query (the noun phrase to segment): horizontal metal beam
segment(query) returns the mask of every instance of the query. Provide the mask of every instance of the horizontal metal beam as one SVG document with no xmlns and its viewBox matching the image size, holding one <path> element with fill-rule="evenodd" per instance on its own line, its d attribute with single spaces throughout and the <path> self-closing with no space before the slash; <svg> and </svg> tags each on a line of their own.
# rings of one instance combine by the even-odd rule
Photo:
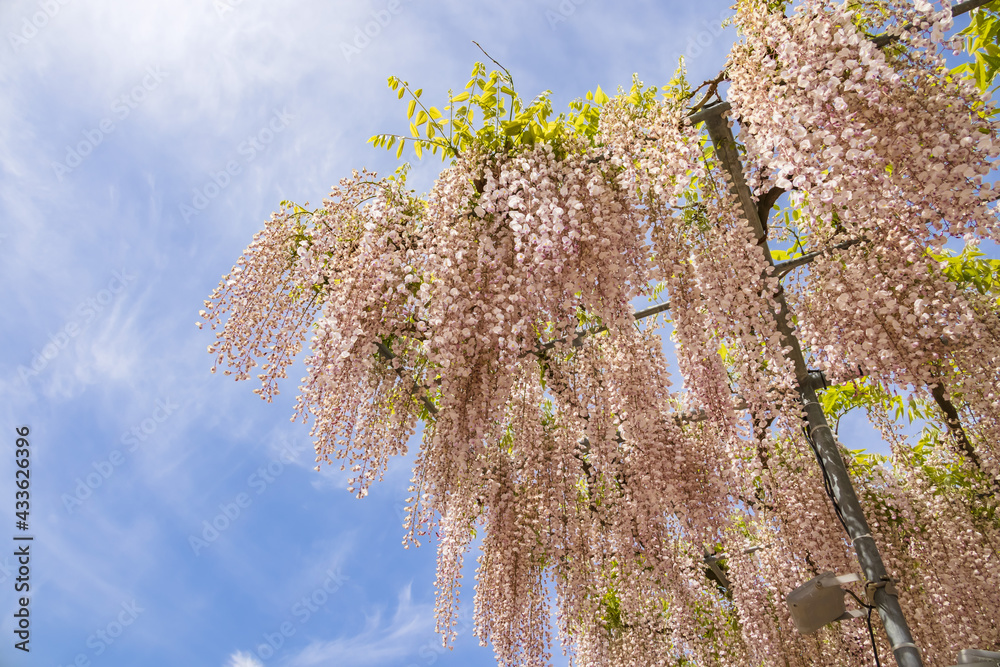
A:
<svg viewBox="0 0 1000 667">
<path fill-rule="evenodd" d="M 669 310 L 669 303 L 663 303 L 638 311 L 633 314 L 634 319 L 638 321 L 665 311 Z M 576 332 L 573 338 L 572 344 L 577 347 L 585 337 L 607 331 L 607 327 L 603 325 L 589 329 L 581 329 Z M 564 337 L 547 342 L 541 345 L 532 353 L 536 354 L 552 349 L 558 342 L 564 342 L 568 339 Z M 531 353 L 526 353 L 524 356 Z"/>
</svg>

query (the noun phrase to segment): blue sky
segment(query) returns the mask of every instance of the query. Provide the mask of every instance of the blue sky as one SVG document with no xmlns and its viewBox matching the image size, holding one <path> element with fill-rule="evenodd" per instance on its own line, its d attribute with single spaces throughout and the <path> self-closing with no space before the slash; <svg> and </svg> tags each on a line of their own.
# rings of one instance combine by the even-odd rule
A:
<svg viewBox="0 0 1000 667">
<path fill-rule="evenodd" d="M 425 89 L 425 99 L 444 99 L 448 87 L 461 89 L 479 53 L 474 38 L 509 69 L 524 96 L 551 89 L 557 110 L 589 89 L 628 86 L 633 72 L 652 85 L 666 83 L 685 52 L 692 82 L 708 79 L 721 68 L 733 34 L 718 30 L 727 2 L 601 2 L 597 0 L 478 2 L 380 1 L 146 0 L 140 3 L 72 0 L 9 0 L 0 5 L 0 302 L 0 395 L 8 456 L 0 457 L 0 507 L 12 537 L 15 426 L 31 428 L 31 653 L 14 650 L 14 549 L 0 548 L 0 666 L 114 665 L 235 667 L 337 665 L 492 665 L 495 660 L 462 623 L 454 651 L 443 652 L 433 628 L 434 546 L 403 550 L 401 516 L 411 461 L 399 460 L 363 502 L 346 493 L 346 476 L 332 468 L 315 473 L 307 426 L 290 422 L 301 363 L 274 404 L 262 403 L 245 384 L 209 372 L 211 334 L 193 326 L 205 299 L 281 199 L 318 203 L 332 184 L 355 168 L 394 169 L 393 155 L 366 146 L 369 135 L 405 129 L 404 107 L 385 86 L 393 73 Z M 426 191 L 441 164 L 427 159 L 414 167 L 413 186 Z M 472 567 L 466 573 L 465 611 L 471 613 Z"/>
</svg>

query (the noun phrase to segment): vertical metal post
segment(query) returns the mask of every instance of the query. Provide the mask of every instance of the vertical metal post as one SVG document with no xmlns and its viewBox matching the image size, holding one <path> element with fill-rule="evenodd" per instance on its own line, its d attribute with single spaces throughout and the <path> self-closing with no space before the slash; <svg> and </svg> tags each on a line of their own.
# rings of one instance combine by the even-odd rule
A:
<svg viewBox="0 0 1000 667">
<path fill-rule="evenodd" d="M 799 384 L 799 392 L 807 418 L 809 431 L 830 482 L 833 498 L 839 508 L 865 577 L 873 587 L 872 603 L 877 609 L 899 667 L 922 667 L 923 663 L 918 649 L 913 640 L 893 585 L 889 579 L 878 548 L 874 540 L 833 434 L 817 397 L 813 378 L 808 371 L 800 345 L 791 327 L 784 295 L 780 288 L 776 298 L 781 311 L 774 313 L 784 346 L 791 348 L 790 354 Z M 705 121 L 718 158 L 731 177 L 731 188 L 742 206 L 746 219 L 753 229 L 767 261 L 773 264 L 765 232 L 745 179 L 733 135 L 723 115 L 730 108 L 727 102 L 704 110 L 691 117 L 694 122 Z"/>
</svg>

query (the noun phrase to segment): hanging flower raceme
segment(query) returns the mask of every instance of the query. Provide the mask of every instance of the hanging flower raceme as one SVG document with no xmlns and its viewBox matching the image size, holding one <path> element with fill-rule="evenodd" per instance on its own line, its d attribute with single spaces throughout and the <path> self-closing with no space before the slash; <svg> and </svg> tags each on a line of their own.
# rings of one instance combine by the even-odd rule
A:
<svg viewBox="0 0 1000 667">
<path fill-rule="evenodd" d="M 736 19 L 746 40 L 733 49 L 728 70 L 732 83 L 728 96 L 746 131 L 743 136 L 751 159 L 751 185 L 762 191 L 771 186 L 792 190 L 810 215 L 801 223 L 815 245 L 852 237 L 871 237 L 890 226 L 925 241 L 935 234 L 997 238 L 998 223 L 986 204 L 994 197 L 982 177 L 991 171 L 990 159 L 1000 154 L 1000 146 L 994 146 L 995 128 L 988 118 L 989 110 L 970 81 L 950 75 L 940 51 L 942 31 L 952 24 L 949 10 L 924 14 L 904 2 L 890 3 L 886 10 L 896 27 L 912 22 L 933 34 L 918 30 L 907 32 L 886 52 L 863 34 L 858 24 L 870 20 L 862 8 L 856 13 L 830 0 L 813 0 L 797 4 L 792 17 L 770 11 L 765 2 L 740 2 Z"/>
<path fill-rule="evenodd" d="M 718 440 L 710 423 L 684 424 L 677 412 L 678 396 L 671 392 L 657 337 L 624 330 L 616 337 L 600 334 L 588 337 L 579 347 L 559 346 L 546 353 L 546 387 L 552 399 L 546 399 L 539 374 L 525 375 L 518 391 L 535 395 L 524 403 L 520 395 L 509 407 L 503 449 L 492 455 L 482 475 L 491 480 L 483 505 L 486 532 L 477 580 L 477 621 L 483 637 L 489 637 L 504 664 L 535 664 L 516 659 L 540 630 L 530 627 L 541 615 L 528 606 L 546 597 L 545 582 L 551 580 L 558 598 L 561 631 L 582 664 L 645 664 L 707 648 L 699 645 L 698 624 L 716 613 L 726 615 L 725 599 L 699 569 L 705 543 L 717 544 L 731 523 L 732 508 L 724 482 L 715 469 Z M 658 638 L 640 651 L 640 636 Z M 716 650 L 725 645 L 721 635 Z"/>
<path fill-rule="evenodd" d="M 422 199 L 406 189 L 405 170 L 383 180 L 365 171 L 341 182 L 317 210 L 289 206 L 273 216 L 214 294 L 205 315 L 220 332 L 212 351 L 243 380 L 261 360 L 261 395 L 267 400 L 312 331 L 297 414 L 312 421 L 318 459 L 352 468 L 351 489 L 363 496 L 423 420 L 425 426 L 412 477 L 404 543 L 438 542 L 436 626 L 447 642 L 456 636 L 463 564 L 477 533 L 482 535 L 475 590 L 475 634 L 493 645 L 500 665 L 544 665 L 553 657 L 552 610 L 562 645 L 578 665 L 706 664 L 859 665 L 871 662 L 866 629 L 845 624 L 805 639 L 795 632 L 783 598 L 797 585 L 823 571 L 851 571 L 855 562 L 803 425 L 780 280 L 739 203 L 723 165 L 685 114 L 682 95 L 660 100 L 637 84 L 629 94 L 576 105 L 577 115 L 549 122 L 543 96 L 526 108 L 512 92 L 508 116 L 501 103 L 505 78 L 476 67 L 470 87 L 489 124 L 473 135 L 468 107 L 451 110 L 452 139 L 437 109 L 421 110 L 422 146 L 448 150 L 454 159 Z M 772 187 L 792 190 L 800 217 L 801 251 L 825 250 L 788 288 L 797 326 L 815 364 L 841 377 L 859 366 L 875 381 L 911 383 L 944 406 L 959 388 L 966 446 L 977 467 L 966 486 L 978 494 L 1000 464 L 996 410 L 1000 339 L 995 304 L 950 277 L 939 253 L 948 237 L 999 238 L 990 189 L 982 183 L 997 153 L 981 99 L 940 73 L 939 33 L 951 21 L 947 12 L 931 14 L 925 31 L 902 37 L 909 50 L 884 54 L 865 40 L 842 5 L 808 0 L 788 19 L 760 2 L 742 2 L 737 19 L 745 39 L 730 58 L 731 98 L 750 161 L 749 181 L 759 194 Z M 988 558 L 996 527 L 975 514 L 968 492 L 938 495 L 900 447 L 892 468 L 864 473 L 864 496 L 901 578 L 909 584 L 945 547 L 922 547 L 911 536 L 925 534 L 954 549 L 970 524 L 979 531 L 959 562 Z M 667 298 L 684 392 L 674 387 L 655 324 L 643 329 L 634 321 L 631 300 L 662 294 Z M 906 598 L 924 615 L 935 600 L 956 598 L 970 581 L 951 567 L 947 581 L 923 582 Z M 985 623 L 922 631 L 930 647 L 992 635 Z M 983 592 L 960 604 L 964 614 L 987 608 L 995 597 Z M 939 447 L 933 465 L 962 462 Z M 905 516 L 905 536 L 889 535 L 898 516 Z M 893 5 L 898 22 L 920 18 Z M 900 140 L 900 122 L 918 128 Z M 961 451 L 957 425 L 947 434 Z"/>
<path fill-rule="evenodd" d="M 827 251 L 827 260 L 814 262 L 801 288 L 792 292 L 795 311 L 801 314 L 804 340 L 818 353 L 817 362 L 834 377 L 853 376 L 859 366 L 889 382 L 928 383 L 927 358 L 942 358 L 945 346 L 967 345 L 976 339 L 973 310 L 939 272 L 934 257 L 948 238 L 1000 238 L 991 188 L 982 178 L 992 170 L 990 160 L 1000 155 L 994 123 L 988 120 L 989 110 L 970 81 L 950 75 L 940 52 L 943 31 L 951 26 L 950 11 L 915 10 L 906 3 L 891 3 L 886 10 L 899 40 L 883 51 L 857 27 L 871 17 L 826 0 L 799 3 L 792 17 L 772 13 L 764 2 L 741 2 L 737 19 L 746 40 L 731 53 L 729 71 L 733 83 L 728 95 L 744 129 L 741 135 L 750 156 L 751 182 L 761 194 L 773 187 L 786 190 L 799 209 L 799 252 Z M 899 34 L 903 24 L 915 24 L 917 29 Z"/>
<path fill-rule="evenodd" d="M 995 505 L 984 501 L 986 495 L 954 455 L 925 441 L 914 447 L 907 445 L 899 427 L 883 414 L 872 414 L 873 420 L 892 447 L 891 468 L 878 464 L 879 457 L 869 454 L 851 459 L 853 474 L 875 537 L 881 546 L 887 566 L 901 575 L 900 599 L 913 616 L 927 654 L 948 656 L 954 646 L 996 641 L 998 633 L 989 610 L 998 605 L 999 565 L 996 548 L 1000 540 L 1000 525 L 996 520 Z"/>
<path fill-rule="evenodd" d="M 403 175 L 381 180 L 365 172 L 343 181 L 316 211 L 294 208 L 280 213 L 240 262 L 251 270 L 235 270 L 209 304 L 216 325 L 228 314 L 218 345 L 246 376 L 258 356 L 265 358 L 264 395 L 269 395 L 315 321 L 298 413 L 313 417 L 318 461 L 339 459 L 355 473 L 350 486 L 361 495 L 382 474 L 389 458 L 404 452 L 418 416 L 429 421 L 415 472 L 409 523 L 412 537 L 434 531 L 439 541 L 438 628 L 447 635 L 454 627 L 460 568 L 475 521 L 490 526 L 484 554 L 482 600 L 490 600 L 494 587 L 520 586 L 512 617 L 537 619 L 546 608 L 544 582 L 556 563 L 542 557 L 529 525 L 564 512 L 583 512 L 581 529 L 548 526 L 552 552 L 597 553 L 591 541 L 602 522 L 613 521 L 621 548 L 640 530 L 656 553 L 663 551 L 663 536 L 653 525 L 669 506 L 690 516 L 684 529 L 703 535 L 720 524 L 718 480 L 704 473 L 712 459 L 686 463 L 679 429 L 667 416 L 668 379 L 647 385 L 645 394 L 632 384 L 636 371 L 663 370 L 657 341 L 643 342 L 644 356 L 619 346 L 624 371 L 612 375 L 612 393 L 593 384 L 584 402 L 600 400 L 606 408 L 583 416 L 556 391 L 554 413 L 564 425 L 541 440 L 555 442 L 545 456 L 533 436 L 539 423 L 539 341 L 573 337 L 583 314 L 609 329 L 605 337 L 636 343 L 629 300 L 648 289 L 650 274 L 647 220 L 632 189 L 623 186 L 619 171 L 584 140 L 568 138 L 557 146 L 543 143 L 508 152 L 470 151 L 440 175 L 425 202 L 406 192 Z M 532 661 L 551 644 L 547 635 L 508 635 L 483 622 L 480 630 L 513 665 Z M 662 453 L 620 446 L 614 431 L 624 418 L 630 442 L 654 437 Z M 561 557 L 580 572 L 565 576 L 601 588 L 589 573 L 586 558 Z M 625 476 L 648 481 L 648 494 L 633 497 L 628 487 L 612 492 Z M 591 474 L 603 485 L 601 509 L 587 497 L 598 489 L 579 491 Z M 686 497 L 659 493 L 683 472 Z M 508 406 L 530 404 L 535 409 L 514 420 Z M 592 438 L 593 450 L 581 453 L 578 437 L 585 432 Z M 267 290 L 246 298 L 258 287 L 259 275 L 269 280 Z M 509 544 L 523 543 L 522 555 L 511 559 Z M 263 302 L 280 293 L 276 310 Z M 286 350 L 278 361 L 271 361 L 272 349 Z M 524 568 L 507 568 L 526 557 Z M 562 466 L 552 478 L 552 461 Z M 566 599 L 586 600 L 575 592 Z"/>
<path fill-rule="evenodd" d="M 883 15 L 899 40 L 883 51 L 859 30 L 875 15 L 820 0 L 800 3 L 791 18 L 771 11 L 764 2 L 741 2 L 737 21 L 746 40 L 731 53 L 729 98 L 741 124 L 741 137 L 748 149 L 751 183 L 762 198 L 771 187 L 788 191 L 797 219 L 796 253 L 821 252 L 788 286 L 788 298 L 798 319 L 801 342 L 833 381 L 865 374 L 874 386 L 910 386 L 918 397 L 931 398 L 948 421 L 949 433 L 929 449 L 971 485 L 981 502 L 996 494 L 999 465 L 996 390 L 1000 357 L 994 307 L 985 306 L 982 296 L 948 273 L 941 249 L 949 238 L 963 239 L 973 248 L 980 239 L 998 239 L 994 193 L 984 179 L 998 154 L 995 123 L 988 120 L 991 108 L 969 82 L 950 74 L 940 53 L 944 31 L 951 26 L 950 10 L 934 11 L 928 3 L 890 3 Z M 943 570 L 929 564 L 943 555 L 934 548 L 948 544 L 953 563 L 992 561 L 979 536 L 996 534 L 996 522 L 980 520 L 952 497 L 950 510 L 943 509 L 952 489 L 936 491 L 900 444 L 891 469 L 879 468 L 872 474 L 879 480 L 866 489 L 887 562 L 909 592 L 902 597 L 925 655 L 948 655 L 947 647 L 995 641 L 996 630 L 971 621 L 980 614 L 977 605 L 997 605 L 993 595 L 981 600 L 977 579 L 947 574 L 951 588 L 918 578 L 918 571 Z M 942 626 L 928 621 L 959 588 L 970 592 L 946 603 L 963 609 Z M 872 414 L 889 442 L 900 440 L 877 410 Z M 904 520 L 885 508 L 911 514 Z M 976 526 L 967 542 L 959 536 Z"/>
<path fill-rule="evenodd" d="M 308 371 L 299 400 L 299 411 L 316 419 L 313 434 L 317 440 L 317 461 L 345 457 L 358 474 L 352 482 L 362 494 L 372 479 L 379 477 L 389 456 L 405 451 L 405 442 L 413 430 L 417 414 L 411 394 L 412 382 L 384 364 L 385 341 L 400 337 L 410 342 L 419 337 L 419 301 L 411 286 L 421 281 L 411 263 L 420 231 L 418 220 L 422 204 L 403 190 L 403 177 L 377 180 L 374 174 L 356 171 L 352 178 L 343 180 L 319 210 L 311 211 L 292 205 L 275 215 L 206 305 L 215 329 L 228 314 L 213 351 L 237 369 L 239 379 L 246 379 L 259 358 L 264 359 L 258 393 L 270 400 L 276 382 L 301 349 L 302 341 L 313 328 L 312 355 L 305 360 Z"/>
<path fill-rule="evenodd" d="M 490 418 L 506 403 L 511 375 L 503 371 L 537 348 L 540 337 L 561 338 L 575 331 L 581 309 L 616 330 L 631 323 L 630 298 L 646 288 L 648 273 L 643 220 L 628 197 L 582 147 L 566 146 L 566 155 L 557 157 L 550 145 L 541 145 L 511 155 L 466 157 L 440 176 L 428 202 L 425 270 L 434 277 L 429 290 L 428 323 L 434 333 L 428 347 L 428 361 L 439 369 L 441 410 L 473 428 L 464 444 L 483 438 Z M 443 431 L 439 420 L 435 437 L 453 437 Z"/>
<path fill-rule="evenodd" d="M 857 27 L 871 18 L 835 3 L 818 0 L 801 4 L 790 19 L 768 11 L 764 3 L 742 2 L 737 18 L 747 39 L 731 55 L 732 102 L 745 128 L 742 136 L 753 159 L 751 176 L 762 194 L 769 186 L 785 189 L 799 206 L 800 252 L 825 251 L 790 285 L 789 300 L 798 316 L 802 341 L 813 353 L 814 362 L 835 381 L 862 373 L 883 384 L 911 385 L 952 417 L 952 446 L 984 473 L 995 480 L 1000 472 L 998 404 L 995 388 L 1000 379 L 1000 346 L 993 307 L 984 306 L 982 296 L 949 273 L 941 251 L 948 238 L 962 238 L 972 250 L 980 240 L 1000 238 L 992 186 L 984 180 L 1000 150 L 991 102 L 982 99 L 970 81 L 950 73 L 941 54 L 944 31 L 951 26 L 950 10 L 892 2 L 886 9 L 891 33 L 899 38 L 882 50 Z M 964 398 L 957 408 L 947 397 L 950 393 Z M 958 410 L 964 410 L 964 426 L 958 426 Z"/>
</svg>

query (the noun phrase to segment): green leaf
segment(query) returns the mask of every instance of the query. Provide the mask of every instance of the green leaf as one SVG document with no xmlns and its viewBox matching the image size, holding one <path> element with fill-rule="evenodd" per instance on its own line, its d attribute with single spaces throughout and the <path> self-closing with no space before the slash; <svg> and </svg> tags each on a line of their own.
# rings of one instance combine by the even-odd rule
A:
<svg viewBox="0 0 1000 667">
<path fill-rule="evenodd" d="M 968 26 L 957 34 L 964 38 L 964 51 L 972 58 L 972 62 L 961 63 L 951 70 L 954 75 L 970 78 L 984 94 L 994 88 L 994 83 L 1000 70 L 1000 65 L 997 61 L 1000 50 L 1000 16 L 994 2 L 974 11 Z"/>
<path fill-rule="evenodd" d="M 517 121 L 512 121 L 508 122 L 503 122 L 502 125 L 505 135 L 510 136 L 516 136 L 521 133 L 525 125 L 525 123 Z"/>
<path fill-rule="evenodd" d="M 407 116 L 408 118 L 412 119 L 416 106 L 416 100 L 411 100 L 408 105 Z"/>
<path fill-rule="evenodd" d="M 469 99 L 470 95 L 470 92 L 464 92 L 450 99 L 451 102 L 461 102 Z"/>
</svg>

